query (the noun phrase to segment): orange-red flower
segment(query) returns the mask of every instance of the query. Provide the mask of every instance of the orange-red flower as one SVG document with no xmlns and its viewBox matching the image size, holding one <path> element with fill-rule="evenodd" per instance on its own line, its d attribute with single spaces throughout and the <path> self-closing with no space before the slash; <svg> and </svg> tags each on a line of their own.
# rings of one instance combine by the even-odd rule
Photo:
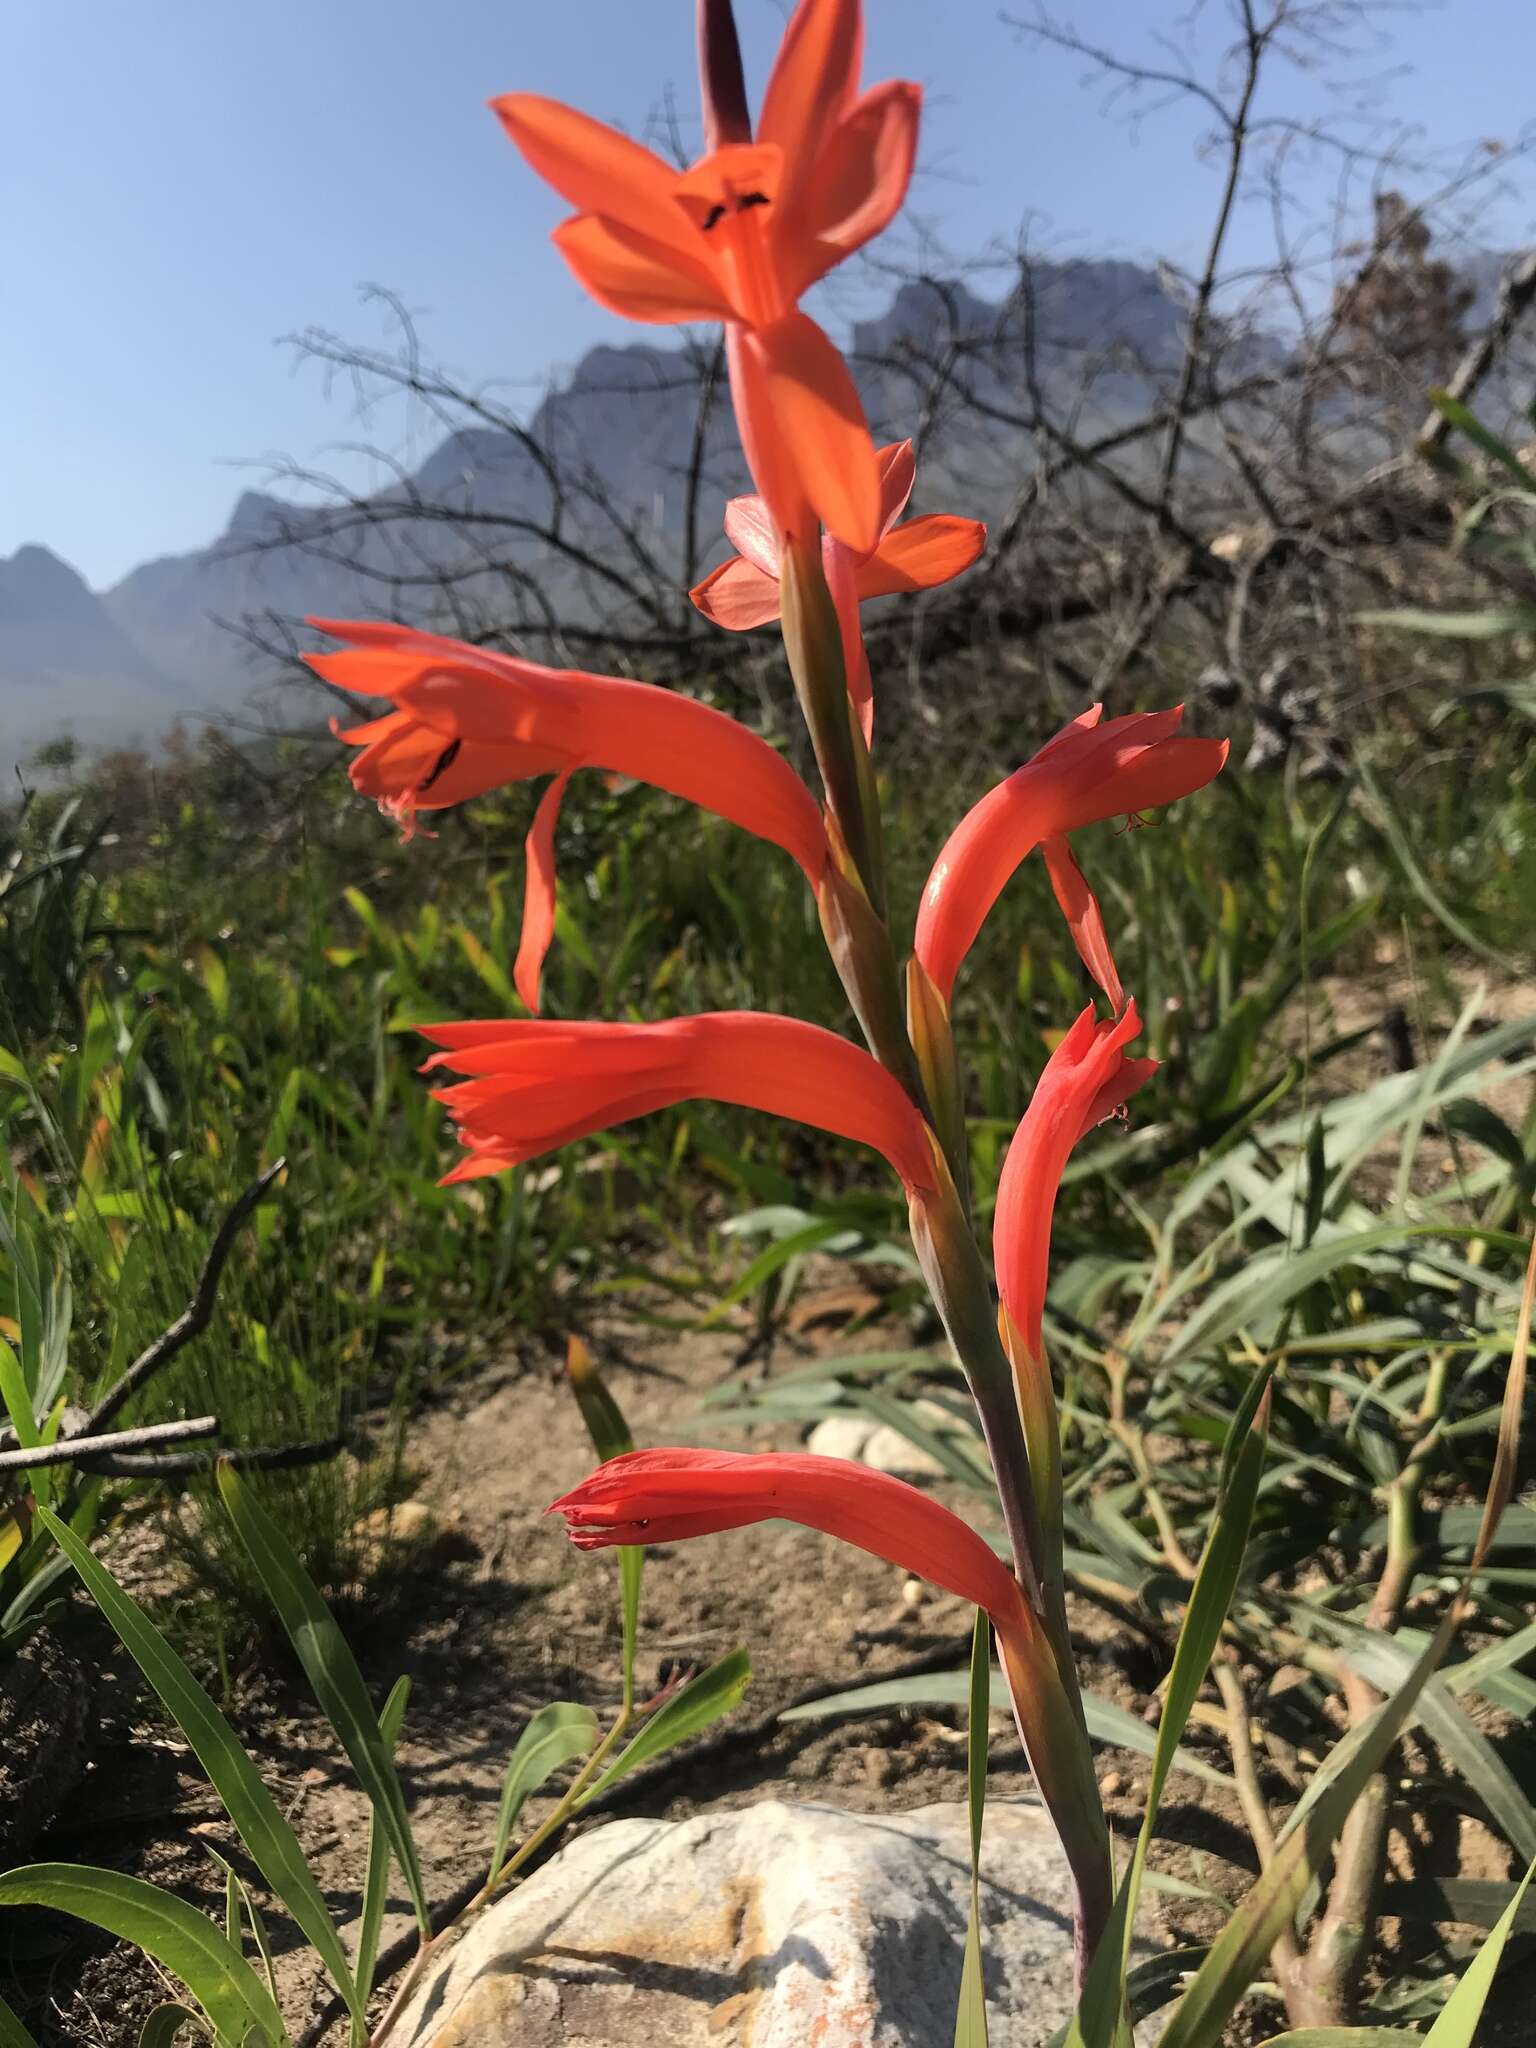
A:
<svg viewBox="0 0 1536 2048">
<path fill-rule="evenodd" d="M 957 1516 L 904 1482 L 843 1459 L 800 1453 L 734 1453 L 695 1449 L 664 1448 L 631 1452 L 610 1460 L 553 1504 L 549 1512 L 564 1515 L 572 1540 L 582 1549 L 677 1541 L 782 1518 L 825 1532 L 933 1582 L 984 1610 L 992 1622 L 1026 1754 L 1059 1828 L 1081 1893 L 1098 1901 L 1110 1876 L 1102 1847 L 1103 1823 L 1091 1770 L 1084 1768 L 1080 1731 L 1045 1632 L 1016 1580 L 986 1541 Z"/>
<path fill-rule="evenodd" d="M 710 150 L 685 172 L 611 128 L 552 100 L 517 92 L 491 104 L 528 163 L 577 210 L 553 237 L 573 272 L 598 302 L 625 317 L 660 324 L 720 319 L 727 324 L 732 390 L 749 466 L 782 531 L 804 532 L 815 517 L 852 547 L 870 550 L 878 535 L 878 485 L 868 429 L 852 379 L 832 343 L 797 306 L 809 286 L 886 227 L 904 199 L 912 168 L 921 96 L 917 86 L 893 81 L 859 94 L 862 25 L 858 0 L 800 0 L 768 82 L 754 137 L 744 134 L 745 118 L 709 119 Z"/>
<path fill-rule="evenodd" d="M 915 464 L 910 440 L 879 449 L 880 529 L 876 547 L 866 552 L 854 552 L 828 533 L 823 540 L 823 564 L 842 624 L 845 673 L 868 742 L 872 732 L 872 699 L 869 671 L 858 623 L 858 605 L 865 599 L 934 587 L 955 578 L 974 563 L 986 542 L 984 523 L 951 515 L 927 515 L 899 524 L 915 482 Z M 711 572 L 689 595 L 699 611 L 726 630 L 745 631 L 777 619 L 780 609 L 778 538 L 773 518 L 761 497 L 745 496 L 729 501 L 724 520 L 726 534 L 739 552 Z"/>
<path fill-rule="evenodd" d="M 1095 1021 L 1092 1004 L 1083 1010 L 1052 1053 L 1011 1142 L 999 1182 L 993 1225 L 994 1264 L 1004 1315 L 1033 1360 L 1043 1357 L 1042 1316 L 1048 1273 L 1051 1226 L 1061 1178 L 1073 1148 L 1093 1128 L 1118 1111 L 1157 1069 L 1155 1059 L 1127 1057 L 1123 1048 L 1140 1034 L 1141 1022 L 1133 1000 L 1118 1019 Z"/>
<path fill-rule="evenodd" d="M 343 651 L 305 657 L 326 682 L 352 693 L 392 700 L 389 714 L 337 735 L 364 750 L 350 763 L 351 782 L 410 832 L 417 812 L 448 807 L 501 785 L 555 772 L 530 832 L 523 940 L 515 982 L 528 1007 L 537 1009 L 540 971 L 554 923 L 553 839 L 560 801 L 573 769 L 595 767 L 654 784 L 786 849 L 817 887 L 829 858 L 819 806 L 802 781 L 769 745 L 725 714 L 657 685 L 559 670 L 392 624 L 314 619 L 309 623 L 352 644 Z"/>
<path fill-rule="evenodd" d="M 883 1152 L 911 1193 L 932 1192 L 938 1179 L 927 1125 L 897 1081 L 865 1051 L 828 1030 L 794 1019 L 747 1012 L 724 1012 L 645 1024 L 511 1020 L 424 1026 L 423 1035 L 442 1049 L 425 1064 L 468 1077 L 436 1093 L 449 1108 L 468 1155 L 445 1179 L 452 1182 L 495 1173 L 601 1129 L 685 1100 L 707 1097 L 807 1123 Z"/>
<path fill-rule="evenodd" d="M 905 1482 L 845 1459 L 806 1453 L 735 1453 L 711 1449 L 659 1448 L 631 1452 L 607 1461 L 546 1511 L 565 1516 L 572 1542 L 581 1549 L 678 1541 L 774 1519 L 791 1520 L 839 1538 L 929 1580 L 986 1611 L 1001 1630 L 1014 1630 L 1025 1610 L 1020 1587 L 997 1553 L 959 1517 Z"/>
<path fill-rule="evenodd" d="M 955 828 L 932 869 L 919 907 L 914 951 L 945 1000 L 949 1000 L 958 968 L 1011 874 L 1036 846 L 1045 846 L 1054 885 L 1085 963 L 1119 1009 L 1123 998 L 1096 901 L 1063 838 L 1086 824 L 1118 815 L 1133 815 L 1192 793 L 1214 778 L 1227 758 L 1228 742 L 1180 736 L 1181 707 L 1158 713 L 1134 713 L 1101 723 L 1102 706 L 1094 706 L 1058 733 L 1023 766 L 987 794 Z"/>
</svg>

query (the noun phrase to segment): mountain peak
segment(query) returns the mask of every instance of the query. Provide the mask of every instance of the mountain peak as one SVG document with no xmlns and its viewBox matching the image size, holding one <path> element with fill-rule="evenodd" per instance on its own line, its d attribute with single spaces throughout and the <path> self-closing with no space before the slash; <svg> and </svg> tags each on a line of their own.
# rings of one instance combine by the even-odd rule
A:
<svg viewBox="0 0 1536 2048">
<path fill-rule="evenodd" d="M 0 609 L 8 618 L 17 619 L 68 613 L 77 614 L 93 610 L 95 601 L 80 574 L 44 545 L 24 544 L 9 559 L 0 559 Z"/>
</svg>

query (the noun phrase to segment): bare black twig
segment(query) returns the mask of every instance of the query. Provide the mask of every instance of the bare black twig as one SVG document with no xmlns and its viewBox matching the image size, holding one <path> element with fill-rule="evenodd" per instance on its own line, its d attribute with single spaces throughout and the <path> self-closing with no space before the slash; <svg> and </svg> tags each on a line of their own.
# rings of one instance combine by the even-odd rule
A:
<svg viewBox="0 0 1536 2048">
<path fill-rule="evenodd" d="M 285 1170 L 288 1161 L 281 1157 L 238 1196 L 222 1222 L 207 1255 L 196 1288 L 186 1310 L 148 1346 L 89 1412 L 82 1434 L 99 1434 L 176 1354 L 207 1328 L 214 1308 L 220 1277 L 236 1238 L 248 1217 Z"/>
</svg>

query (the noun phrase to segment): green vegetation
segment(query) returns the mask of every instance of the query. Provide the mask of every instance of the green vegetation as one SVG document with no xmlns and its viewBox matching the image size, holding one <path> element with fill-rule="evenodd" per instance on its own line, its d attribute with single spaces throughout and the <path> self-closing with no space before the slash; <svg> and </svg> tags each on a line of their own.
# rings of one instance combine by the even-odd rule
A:
<svg viewBox="0 0 1536 2048">
<path fill-rule="evenodd" d="M 319 1582 L 340 1589 L 359 1571 L 355 1523 L 391 1480 L 399 1420 L 415 1391 L 515 1336 L 578 1325 L 594 1301 L 643 1277 L 659 1282 L 680 1321 L 706 1316 L 740 1280 L 771 1316 L 790 1253 L 823 1241 L 877 1244 L 897 1221 L 893 1201 L 857 1192 L 866 1164 L 795 1129 L 700 1103 L 623 1128 L 513 1178 L 442 1190 L 452 1142 L 419 1074 L 419 1021 L 518 1010 L 510 982 L 530 793 L 517 790 L 442 816 L 438 844 L 403 846 L 347 789 L 340 759 L 289 742 L 256 781 L 185 763 L 159 789 L 118 765 L 68 797 L 33 797 L 8 826 L 0 869 L 0 1116 L 11 1195 L 44 1274 L 73 1291 L 54 1395 L 85 1402 L 183 1308 L 213 1229 L 239 1191 L 281 1154 L 290 1166 L 229 1264 L 211 1328 L 125 1418 L 215 1412 L 225 1445 L 268 1445 L 346 1429 L 367 1454 L 271 1480 Z M 1468 972 L 1517 977 L 1536 889 L 1536 736 L 1465 683 L 1425 732 L 1386 724 L 1336 783 L 1230 772 L 1175 816 L 1124 836 L 1096 827 L 1081 846 L 1163 1067 L 1125 1139 L 1111 1140 L 1066 1191 L 1061 1242 L 1131 1259 L 1170 1200 L 1199 1216 L 1188 1177 L 1203 1153 L 1283 1114 L 1298 1128 L 1359 1069 L 1360 1047 L 1405 1000 L 1408 1032 L 1427 1053 L 1461 1009 Z M 841 1027 L 844 1010 L 802 879 L 776 850 L 656 794 L 584 778 L 566 809 L 559 927 L 545 982 L 550 1013 L 623 1019 L 738 1006 L 793 1011 Z M 1029 863 L 1001 902 L 957 992 L 957 1033 L 975 1051 L 976 1177 L 985 1214 L 1004 1146 L 1051 1040 L 1086 996 L 1039 863 Z M 890 791 L 921 789 L 917 807 L 890 816 L 894 898 L 909 901 L 949 822 L 1034 736 L 1018 732 L 964 777 L 899 733 L 888 749 Z M 243 1557 L 191 1516 L 171 1529 L 237 1606 L 255 1594 Z M 745 1268 L 764 1205 L 818 1219 L 810 1238 Z M 1460 1130 L 1475 1159 L 1524 1157 L 1530 1137 L 1480 1112 Z M 1306 1020 L 1308 992 L 1329 976 L 1349 991 L 1352 1029 Z M 17 1319 L 15 1259 L 0 1246 L 0 1330 Z M 1500 1201 L 1504 1228 L 1527 1212 L 1530 1181 L 1513 1176 Z M 1080 1314 L 1103 1311 L 1071 1270 L 1062 1280 Z"/>
</svg>

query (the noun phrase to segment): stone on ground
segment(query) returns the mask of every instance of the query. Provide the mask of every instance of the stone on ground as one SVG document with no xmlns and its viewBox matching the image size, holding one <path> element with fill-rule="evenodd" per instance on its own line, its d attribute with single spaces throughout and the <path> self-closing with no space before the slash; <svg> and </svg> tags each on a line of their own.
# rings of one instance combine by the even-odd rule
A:
<svg viewBox="0 0 1536 2048">
<path fill-rule="evenodd" d="M 952 2048 L 969 1887 L 968 1827 L 964 1805 L 934 1805 L 897 1815 L 853 1815 L 822 1806 L 771 1802 L 677 1822 L 622 1818 L 592 1829 L 486 1913 L 422 1988 L 398 2037 L 411 2048 L 683 2048 Z M 1041 2048 L 1069 2012 L 1072 1982 L 1070 1895 L 1059 1849 L 1044 1815 L 1031 1805 L 994 1803 L 987 1811 L 981 1906 L 992 2048 Z"/>
</svg>

